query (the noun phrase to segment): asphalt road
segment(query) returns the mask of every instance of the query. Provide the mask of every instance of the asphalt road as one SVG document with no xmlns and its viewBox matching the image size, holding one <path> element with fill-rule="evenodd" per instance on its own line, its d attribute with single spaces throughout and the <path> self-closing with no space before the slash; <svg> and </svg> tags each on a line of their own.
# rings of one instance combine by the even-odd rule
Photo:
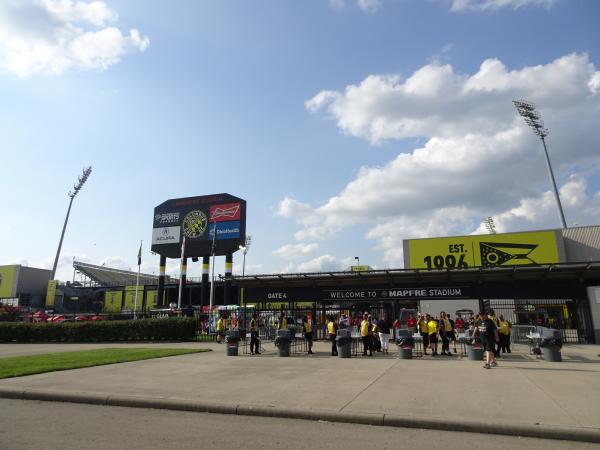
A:
<svg viewBox="0 0 600 450">
<path fill-rule="evenodd" d="M 32 401 L 0 399 L 0 450 L 45 449 L 119 449 L 134 450 L 167 449 L 171 450 L 208 448 L 214 449 L 306 449 L 325 448 L 333 450 L 366 449 L 401 449 L 440 448 L 446 450 L 476 448 L 495 450 L 518 449 L 558 450 L 571 449 L 597 449 L 598 445 L 561 441 L 426 430 L 391 428 L 349 424 L 197 413 Z"/>
</svg>

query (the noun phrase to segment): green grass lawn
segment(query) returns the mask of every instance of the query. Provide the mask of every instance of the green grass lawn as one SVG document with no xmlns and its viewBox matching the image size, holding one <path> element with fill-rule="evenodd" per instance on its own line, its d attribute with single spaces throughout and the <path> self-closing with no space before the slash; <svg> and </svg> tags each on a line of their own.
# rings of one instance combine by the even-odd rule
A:
<svg viewBox="0 0 600 450">
<path fill-rule="evenodd" d="M 105 348 L 101 349 L 67 352 L 0 358 L 0 379 L 56 371 L 133 361 L 157 358 L 209 351 L 205 349 L 150 348 Z"/>
</svg>

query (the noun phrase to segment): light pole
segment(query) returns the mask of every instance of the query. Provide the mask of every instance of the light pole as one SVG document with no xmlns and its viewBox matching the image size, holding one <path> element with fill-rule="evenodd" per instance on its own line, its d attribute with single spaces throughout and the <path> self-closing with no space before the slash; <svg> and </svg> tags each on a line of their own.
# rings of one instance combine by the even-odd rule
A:
<svg viewBox="0 0 600 450">
<path fill-rule="evenodd" d="M 246 275 L 245 274 L 245 260 L 246 254 L 251 244 L 252 240 L 251 236 L 250 235 L 246 237 L 244 246 L 240 245 L 238 249 L 242 250 L 243 255 L 243 259 L 242 276 Z"/>
<path fill-rule="evenodd" d="M 357 255 L 357 257 L 354 257 L 354 258 L 357 262 L 357 266 L 360 266 L 360 259 Z"/>
<path fill-rule="evenodd" d="M 566 222 L 559 196 L 559 194 L 555 180 L 549 157 L 545 141 L 545 137 L 548 135 L 548 131 L 544 126 L 543 122 L 539 113 L 536 109 L 534 104 L 523 100 L 518 101 L 514 100 L 513 103 L 519 113 L 524 119 L 527 125 L 531 127 L 534 132 L 541 140 L 543 145 L 548 173 L 552 184 L 555 198 L 559 212 L 561 222 L 563 229 L 567 228 Z"/>
<path fill-rule="evenodd" d="M 246 276 L 245 275 L 245 262 L 246 254 L 250 246 L 252 241 L 251 236 L 247 236 L 245 240 L 245 244 L 244 246 L 240 245 L 238 249 L 242 250 L 243 256 L 242 277 Z M 242 287 L 240 290 L 240 302 L 243 306 L 244 302 L 244 290 Z"/>
<path fill-rule="evenodd" d="M 78 177 L 78 183 L 74 185 L 73 190 L 68 193 L 70 200 L 68 209 L 62 231 L 55 259 L 52 270 L 50 279 L 54 280 L 62 245 L 67 224 L 70 213 L 71 207 L 74 199 L 81 189 L 87 180 L 92 171 L 92 167 L 90 166 L 83 170 L 83 174 Z"/>
</svg>

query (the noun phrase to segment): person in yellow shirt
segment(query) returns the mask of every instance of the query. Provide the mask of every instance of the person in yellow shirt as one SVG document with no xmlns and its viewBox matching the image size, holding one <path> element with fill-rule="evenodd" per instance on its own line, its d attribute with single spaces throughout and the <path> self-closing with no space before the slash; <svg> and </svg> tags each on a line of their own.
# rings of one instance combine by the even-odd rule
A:
<svg viewBox="0 0 600 450">
<path fill-rule="evenodd" d="M 504 319 L 503 315 L 499 315 L 499 326 L 498 330 L 500 341 L 500 351 L 503 353 L 511 353 L 510 344 L 511 325 L 510 322 Z"/>
<path fill-rule="evenodd" d="M 221 343 L 223 338 L 225 335 L 225 319 L 224 315 L 221 315 L 218 320 L 216 325 L 217 339 L 217 343 Z"/>
<path fill-rule="evenodd" d="M 449 348 L 450 340 L 452 333 L 452 326 L 449 319 L 443 310 L 440 315 L 441 317 L 439 324 L 439 333 L 442 338 L 442 351 L 440 355 L 451 356 L 450 350 Z"/>
<path fill-rule="evenodd" d="M 432 357 L 437 355 L 438 336 L 439 320 L 436 316 L 436 318 L 431 317 L 429 314 L 426 316 L 427 320 L 428 332 L 429 341 L 432 351 Z"/>
<path fill-rule="evenodd" d="M 313 322 L 309 321 L 307 316 L 304 316 L 302 320 L 303 325 L 303 329 L 304 335 L 308 345 L 308 354 L 313 354 L 312 348 L 313 344 L 313 340 L 312 323 Z"/>
<path fill-rule="evenodd" d="M 279 319 L 278 324 L 278 330 L 283 330 L 287 329 L 287 319 L 285 318 L 285 314 L 282 312 Z"/>
<path fill-rule="evenodd" d="M 418 319 L 417 324 L 418 329 L 423 341 L 423 351 L 426 356 L 427 354 L 427 349 L 429 346 L 428 323 L 427 315 L 419 315 Z"/>
<path fill-rule="evenodd" d="M 360 326 L 360 332 L 363 344 L 363 356 L 367 356 L 367 351 L 369 352 L 369 356 L 372 356 L 371 334 L 372 330 L 372 325 L 368 318 L 368 313 L 365 312 L 363 315 L 363 319 Z"/>
<path fill-rule="evenodd" d="M 332 344 L 331 356 L 338 356 L 337 348 L 336 343 L 336 335 L 338 327 L 338 326 L 333 316 L 329 316 L 327 326 L 328 337 Z"/>
</svg>

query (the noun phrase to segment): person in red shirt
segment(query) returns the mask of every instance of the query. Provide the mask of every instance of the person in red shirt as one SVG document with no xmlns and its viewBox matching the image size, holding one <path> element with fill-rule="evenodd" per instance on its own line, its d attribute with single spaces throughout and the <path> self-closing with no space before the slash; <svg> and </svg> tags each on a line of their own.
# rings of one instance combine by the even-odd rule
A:
<svg viewBox="0 0 600 450">
<path fill-rule="evenodd" d="M 465 326 L 465 322 L 460 313 L 458 313 L 455 322 L 455 326 L 456 330 L 460 333 L 464 332 Z"/>
<path fill-rule="evenodd" d="M 407 320 L 407 326 L 410 331 L 414 334 L 416 331 L 417 321 L 415 317 L 411 314 Z"/>
</svg>

